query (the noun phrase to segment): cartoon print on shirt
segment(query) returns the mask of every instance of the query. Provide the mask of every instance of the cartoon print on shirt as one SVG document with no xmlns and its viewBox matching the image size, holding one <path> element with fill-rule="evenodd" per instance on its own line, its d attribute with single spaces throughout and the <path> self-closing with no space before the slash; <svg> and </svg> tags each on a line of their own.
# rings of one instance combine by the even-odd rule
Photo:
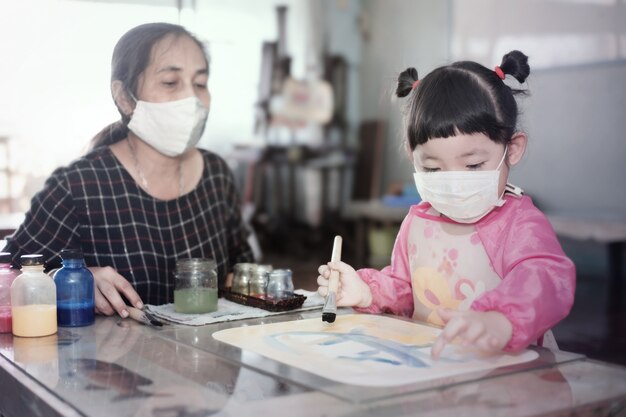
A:
<svg viewBox="0 0 626 417">
<path fill-rule="evenodd" d="M 438 268 L 438 272 L 445 276 L 446 280 L 450 280 L 454 274 L 457 264 L 456 260 L 458 257 L 458 250 L 453 248 L 449 250 L 444 248 L 444 253 L 440 264 Z"/>
<path fill-rule="evenodd" d="M 418 300 L 426 307 L 432 311 L 426 318 L 428 322 L 438 325 L 444 325 L 443 321 L 436 312 L 439 307 L 456 309 L 461 301 L 455 299 L 450 290 L 447 280 L 441 276 L 439 272 L 429 267 L 417 267 L 413 273 L 412 279 L 413 291 Z"/>
<path fill-rule="evenodd" d="M 468 311 L 471 305 L 478 296 L 480 296 L 486 289 L 484 281 L 480 280 L 476 281 L 475 283 L 467 279 L 463 278 L 458 280 L 455 286 L 455 292 L 457 299 L 463 300 L 458 307 L 458 311 Z"/>
<path fill-rule="evenodd" d="M 448 308 L 463 311 L 470 310 L 471 306 L 481 295 L 501 282 L 501 279 L 493 269 L 474 226 L 433 221 L 429 219 L 420 218 L 413 221 L 413 232 L 408 240 L 407 249 L 412 276 L 414 303 L 414 317 L 438 325 L 444 325 L 437 313 L 437 308 Z"/>
</svg>

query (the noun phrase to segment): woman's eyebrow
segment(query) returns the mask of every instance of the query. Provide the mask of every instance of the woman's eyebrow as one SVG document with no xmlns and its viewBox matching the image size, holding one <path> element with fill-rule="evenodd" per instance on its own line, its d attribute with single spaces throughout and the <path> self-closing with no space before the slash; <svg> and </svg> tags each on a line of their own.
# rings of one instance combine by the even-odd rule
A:
<svg viewBox="0 0 626 417">
<path fill-rule="evenodd" d="M 171 65 L 159 69 L 158 68 L 157 73 L 166 72 L 180 72 L 184 69 L 182 68 L 177 66 Z M 208 68 L 204 67 L 204 68 L 199 69 L 196 71 L 196 75 L 203 74 L 208 74 Z"/>
<path fill-rule="evenodd" d="M 157 73 L 166 72 L 178 72 L 182 71 L 182 69 L 181 67 L 173 66 L 166 66 L 157 70 Z"/>
</svg>

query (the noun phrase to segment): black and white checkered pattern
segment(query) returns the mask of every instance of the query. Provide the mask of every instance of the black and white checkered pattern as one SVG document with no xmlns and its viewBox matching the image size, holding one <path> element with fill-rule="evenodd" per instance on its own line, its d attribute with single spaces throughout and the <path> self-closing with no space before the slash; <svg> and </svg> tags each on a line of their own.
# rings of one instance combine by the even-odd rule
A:
<svg viewBox="0 0 626 417">
<path fill-rule="evenodd" d="M 107 147 L 103 147 L 54 172 L 47 181 L 43 190 L 36 194 L 24 222 L 9 239 L 4 251 L 12 252 L 16 264 L 22 254 L 43 253 L 48 268 L 60 267 L 60 251 L 65 248 L 82 248 L 87 266 L 111 266 L 131 282 L 145 303 L 161 304 L 173 301 L 175 261 L 181 258 L 199 257 L 216 259 L 218 267 L 219 284 L 221 288 L 227 273 L 239 262 L 250 262 L 253 258 L 246 240 L 246 233 L 241 220 L 239 198 L 233 176 L 223 159 L 208 151 L 201 150 L 204 161 L 204 171 L 201 181 L 193 191 L 174 200 L 164 201 L 153 198 L 140 188 Z"/>
</svg>

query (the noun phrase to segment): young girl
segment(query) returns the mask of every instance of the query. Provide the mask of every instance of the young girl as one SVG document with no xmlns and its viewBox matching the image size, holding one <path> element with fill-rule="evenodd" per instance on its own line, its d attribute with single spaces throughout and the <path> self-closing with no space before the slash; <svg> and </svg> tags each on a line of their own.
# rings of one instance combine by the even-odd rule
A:
<svg viewBox="0 0 626 417">
<path fill-rule="evenodd" d="M 400 74 L 396 94 L 400 97 L 408 96 L 405 118 L 407 141 L 416 171 L 414 178 L 423 203 L 411 207 L 402 224 L 393 249 L 391 263 L 381 271 L 370 269 L 356 270 L 342 262 L 319 266 L 319 294 L 327 295 L 330 268 L 340 273 L 337 305 L 352 306 L 363 312 L 396 314 L 409 317 L 445 327 L 432 348 L 432 357 L 438 358 L 445 345 L 453 340 L 486 351 L 518 351 L 535 342 L 542 343 L 543 335 L 568 314 L 573 302 L 575 286 L 575 269 L 572 261 L 565 256 L 549 222 L 520 188 L 507 184 L 509 169 L 520 161 L 527 145 L 527 135 L 516 128 L 518 111 L 514 95 L 523 91 L 508 87 L 504 82 L 507 73 L 523 83 L 529 74 L 528 58 L 517 50 L 504 55 L 501 65 L 492 70 L 474 62 L 462 61 L 436 69 L 419 81 L 416 69 L 410 68 Z"/>
</svg>

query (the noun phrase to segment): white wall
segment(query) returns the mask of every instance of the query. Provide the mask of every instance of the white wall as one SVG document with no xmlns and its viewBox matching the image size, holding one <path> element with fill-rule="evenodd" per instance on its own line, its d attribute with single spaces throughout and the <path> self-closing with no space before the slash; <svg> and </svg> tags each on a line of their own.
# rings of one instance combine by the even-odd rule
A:
<svg viewBox="0 0 626 417">
<path fill-rule="evenodd" d="M 524 128 L 529 132 L 529 149 L 520 166 L 513 170 L 513 179 L 528 191 L 546 211 L 586 217 L 618 218 L 626 221 L 626 62 L 538 71 L 530 79 L 531 96 L 525 102 Z"/>
<path fill-rule="evenodd" d="M 626 77 L 626 6 L 622 0 L 551 1 L 481 0 L 468 1 L 455 0 L 452 9 L 452 60 L 467 59 L 479 61 L 489 67 L 499 64 L 503 54 L 513 49 L 520 49 L 528 55 L 531 73 L 526 86 L 532 95 L 521 101 L 521 127 L 529 133 L 529 148 L 521 164 L 512 171 L 512 181 L 524 188 L 545 211 L 576 216 L 626 219 Z"/>
<path fill-rule="evenodd" d="M 425 74 L 434 68 L 447 62 L 448 56 L 450 18 L 449 17 L 449 2 L 437 0 L 367 0 L 362 3 L 364 24 L 363 56 L 361 64 L 361 115 L 362 119 L 379 118 L 388 121 L 384 153 L 383 172 L 383 193 L 390 182 L 397 181 L 409 181 L 413 170 L 412 166 L 402 147 L 402 125 L 400 113 L 400 103 L 392 101 L 397 75 L 408 67 L 415 67 L 420 74 Z"/>
<path fill-rule="evenodd" d="M 98 131 L 119 118 L 110 93 L 110 62 L 114 45 L 127 30 L 141 23 L 160 21 L 182 24 L 207 43 L 212 60 L 209 86 L 212 96 L 211 114 L 200 146 L 226 154 L 234 144 L 254 141 L 254 107 L 257 99 L 262 42 L 277 40 L 277 22 L 275 6 L 288 5 L 288 52 L 293 59 L 292 68 L 295 77 L 302 78 L 306 72 L 307 54 L 311 49 L 311 0 L 184 0 L 182 13 L 177 12 L 177 0 L 82 0 L 21 0 L 0 2 L 0 55 L 4 59 L 0 71 L 0 136 L 9 136 L 11 155 L 8 164 L 14 172 L 11 189 L 14 198 L 21 199 L 11 210 L 22 211 L 29 207 L 30 199 L 53 169 L 66 164 L 84 153 L 89 141 Z M 0 198 L 9 191 L 0 176 Z"/>
<path fill-rule="evenodd" d="M 521 100 L 521 126 L 530 136 L 529 149 L 523 161 L 512 172 L 512 181 L 523 187 L 548 212 L 584 216 L 626 219 L 626 77 L 626 6 L 623 0 L 526 0 L 480 0 L 422 1 L 401 0 L 383 1 L 369 0 L 362 4 L 371 20 L 371 39 L 363 44 L 362 81 L 362 117 L 389 117 L 390 125 L 385 152 L 384 184 L 398 180 L 410 182 L 412 167 L 399 150 L 401 127 L 398 106 L 389 103 L 395 75 L 408 66 L 415 66 L 422 76 L 435 67 L 459 59 L 475 60 L 489 67 L 499 64 L 503 54 L 512 49 L 519 49 L 530 55 L 531 75 L 526 83 L 532 96 Z"/>
<path fill-rule="evenodd" d="M 308 1 L 292 0 L 196 0 L 196 14 L 186 23 L 201 39 L 207 42 L 212 62 L 209 86 L 213 98 L 209 120 L 206 127 L 207 133 L 199 145 L 222 154 L 228 154 L 234 144 L 255 143 L 262 144 L 262 138 L 254 136 L 254 121 L 260 73 L 262 45 L 264 41 L 276 41 L 278 37 L 276 7 L 280 5 L 287 6 L 287 52 L 291 59 L 291 72 L 294 77 L 300 79 L 304 78 L 307 68 L 307 55 L 312 48 L 309 32 L 310 6 Z"/>
<path fill-rule="evenodd" d="M 322 42 L 328 53 L 343 56 L 347 62 L 347 83 L 346 116 L 349 129 L 347 133 L 349 143 L 356 143 L 356 137 L 358 133 L 358 127 L 361 120 L 361 88 L 360 84 L 363 42 L 360 30 L 362 7 L 362 0 L 326 0 L 322 2 L 318 0 L 313 0 L 318 4 L 323 2 L 325 11 L 324 15 L 325 25 L 317 27 L 325 29 L 321 36 Z"/>
<path fill-rule="evenodd" d="M 26 210 L 30 205 L 30 199 L 35 192 L 39 191 L 45 179 L 53 169 L 74 159 L 84 152 L 91 138 L 109 123 L 120 118 L 112 100 L 110 90 L 110 66 L 112 50 L 119 37 L 133 26 L 150 21 L 163 21 L 176 22 L 178 16 L 172 1 L 151 5 L 59 0 L 21 0 L 0 2 L 0 55 L 2 62 L 0 69 L 0 135 L 9 137 L 10 158 L 8 164 L 13 173 L 11 188 L 13 197 L 19 199 L 11 209 L 17 211 Z M 0 196 L 8 193 L 6 183 L 0 177 Z"/>
</svg>

